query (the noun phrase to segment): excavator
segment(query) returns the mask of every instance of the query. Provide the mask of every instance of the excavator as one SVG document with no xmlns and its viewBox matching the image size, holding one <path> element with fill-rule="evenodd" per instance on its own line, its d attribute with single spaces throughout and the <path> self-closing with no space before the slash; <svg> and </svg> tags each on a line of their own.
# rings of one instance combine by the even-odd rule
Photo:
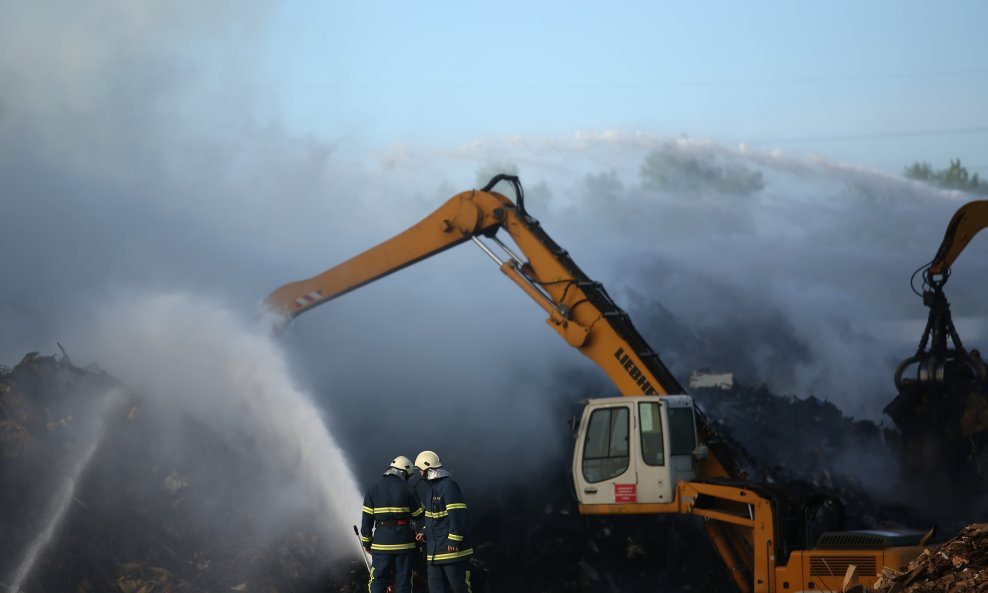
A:
<svg viewBox="0 0 988 593">
<path fill-rule="evenodd" d="M 595 363 L 613 382 L 621 396 L 592 399 L 585 405 L 576 432 L 571 474 L 580 512 L 587 515 L 654 514 L 690 515 L 702 519 L 704 528 L 737 589 L 743 593 L 786 593 L 841 590 L 852 575 L 869 585 L 885 567 L 900 569 L 918 555 L 930 534 L 912 530 L 826 531 L 810 542 L 810 525 L 831 502 L 824 495 L 789 492 L 784 485 L 757 482 L 750 479 L 743 452 L 721 435 L 633 325 L 627 313 L 617 306 L 601 284 L 590 279 L 525 209 L 523 188 L 517 176 L 497 175 L 483 189 L 460 192 L 414 226 L 309 279 L 288 283 L 272 292 L 264 302 L 283 328 L 291 319 L 330 300 L 467 241 L 472 241 L 524 292 L 547 313 L 547 324 L 568 344 Z M 501 182 L 512 186 L 515 201 L 493 190 Z M 514 246 L 501 239 L 503 232 Z"/>
<path fill-rule="evenodd" d="M 943 239 L 932 260 L 914 271 L 910 284 L 930 312 L 916 352 L 901 362 L 896 369 L 894 379 L 898 394 L 884 409 L 903 433 L 903 474 L 920 485 L 950 483 L 973 494 L 982 489 L 983 471 L 978 461 L 986 452 L 988 441 L 988 367 L 977 349 L 966 350 L 953 323 L 949 304 L 943 289 L 951 274 L 952 265 L 977 233 L 988 225 L 988 199 L 968 202 L 959 208 L 949 222 Z M 921 279 L 921 291 L 916 288 L 917 276 Z"/>
</svg>

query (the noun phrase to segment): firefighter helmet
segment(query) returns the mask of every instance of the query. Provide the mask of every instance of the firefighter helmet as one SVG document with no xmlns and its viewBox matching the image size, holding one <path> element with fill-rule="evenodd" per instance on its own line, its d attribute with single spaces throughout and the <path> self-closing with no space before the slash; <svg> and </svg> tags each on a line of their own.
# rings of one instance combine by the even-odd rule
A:
<svg viewBox="0 0 988 593">
<path fill-rule="evenodd" d="M 413 468 L 411 460 L 404 456 L 398 456 L 391 462 L 390 466 L 391 468 L 398 469 L 404 471 L 407 475 L 411 474 Z"/>
<path fill-rule="evenodd" d="M 418 454 L 415 461 L 415 466 L 423 471 L 430 469 L 442 467 L 441 461 L 439 457 L 435 452 L 426 450 Z"/>
</svg>

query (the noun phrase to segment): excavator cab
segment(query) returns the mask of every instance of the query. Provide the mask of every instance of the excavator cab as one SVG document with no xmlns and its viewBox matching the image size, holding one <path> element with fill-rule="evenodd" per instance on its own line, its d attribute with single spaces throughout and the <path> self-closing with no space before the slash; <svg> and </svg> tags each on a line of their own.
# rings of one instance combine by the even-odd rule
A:
<svg viewBox="0 0 988 593">
<path fill-rule="evenodd" d="M 692 398 L 684 395 L 658 397 L 650 396 L 622 396 L 590 400 L 584 408 L 576 434 L 573 459 L 573 476 L 577 497 L 581 504 L 618 504 L 669 503 L 674 500 L 677 482 L 695 479 L 697 461 L 704 456 L 705 448 L 697 446 L 697 432 Z"/>
</svg>

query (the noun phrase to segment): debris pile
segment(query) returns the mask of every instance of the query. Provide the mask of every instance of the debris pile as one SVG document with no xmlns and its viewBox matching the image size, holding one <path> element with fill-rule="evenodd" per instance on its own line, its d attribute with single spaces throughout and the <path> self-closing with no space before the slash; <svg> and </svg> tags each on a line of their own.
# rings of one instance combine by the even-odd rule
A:
<svg viewBox="0 0 988 593">
<path fill-rule="evenodd" d="M 276 487 L 257 474 L 251 442 L 229 443 L 191 417 L 176 426 L 161 422 L 154 404 L 127 390 L 103 371 L 76 367 L 66 357 L 40 356 L 32 352 L 17 365 L 0 373 L 0 500 L 5 514 L 0 526 L 0 590 L 16 586 L 24 593 L 119 591 L 139 593 L 241 591 L 260 592 L 324 590 L 328 581 L 346 582 L 350 566 L 326 569 L 326 545 L 303 519 L 283 525 L 264 525 L 262 511 L 252 494 Z"/>
<path fill-rule="evenodd" d="M 931 387 L 917 381 L 904 381 L 895 399 L 884 410 L 895 422 L 902 434 L 907 434 L 911 437 L 903 440 L 902 475 L 918 477 L 916 496 L 922 496 L 924 503 L 936 505 L 940 498 L 938 484 L 948 482 L 971 499 L 988 494 L 988 389 L 976 379 L 954 371 L 949 382 Z M 976 360 L 983 364 L 979 355 Z"/>
<path fill-rule="evenodd" d="M 178 426 L 163 425 L 153 404 L 97 369 L 81 369 L 64 357 L 30 355 L 14 368 L 0 370 L 0 499 L 6 519 L 0 523 L 0 591 L 26 562 L 32 566 L 20 588 L 27 593 L 116 591 L 139 593 L 237 591 L 247 593 L 327 591 L 353 593 L 366 590 L 366 571 L 359 559 L 326 568 L 326 545 L 313 530 L 311 516 L 282 526 L 260 525 L 265 512 L 243 494 L 272 488 L 250 463 L 252 442 L 228 442 L 191 417 Z M 702 527 L 689 516 L 588 517 L 579 515 L 564 464 L 555 459 L 537 470 L 538 476 L 514 476 L 500 488 L 473 488 L 466 482 L 475 546 L 473 589 L 476 593 L 507 591 L 627 592 L 653 590 L 658 582 L 664 590 L 699 593 L 732 590 L 731 582 Z M 754 469 L 761 478 L 779 482 L 806 477 L 809 487 L 837 494 L 847 505 L 849 528 L 926 527 L 930 522 L 905 505 L 877 503 L 850 471 L 866 450 L 873 456 L 866 470 L 886 462 L 895 474 L 894 450 L 898 436 L 889 430 L 845 417 L 833 404 L 814 398 L 797 399 L 735 384 L 728 390 L 699 390 L 693 394 L 722 430 L 764 463 Z M 909 587 L 949 577 L 951 585 L 983 577 L 988 527 L 975 526 L 941 548 L 932 548 Z M 93 456 L 74 484 L 63 522 L 34 558 L 27 558 L 33 539 L 46 530 L 53 505 L 98 424 L 100 437 Z M 883 593 L 953 589 L 904 589 L 903 575 L 888 574 L 890 585 Z M 424 589 L 424 566 L 420 563 L 414 579 Z M 939 522 L 946 534 L 961 528 Z M 225 468 L 221 476 L 215 472 L 217 460 Z M 176 439 L 193 447 L 172 447 Z"/>
<path fill-rule="evenodd" d="M 912 439 L 895 428 L 848 417 L 831 402 L 815 397 L 800 398 L 775 394 L 762 387 L 736 385 L 731 390 L 699 389 L 692 392 L 693 397 L 724 434 L 744 447 L 754 465 L 752 478 L 769 481 L 805 480 L 814 487 L 838 495 L 849 508 L 849 524 L 857 528 L 906 527 L 925 528 L 935 522 L 943 532 L 957 532 L 974 519 L 988 514 L 988 497 L 977 496 L 951 482 L 951 488 L 944 489 L 941 482 L 930 484 L 921 475 L 900 473 L 901 460 L 913 450 L 905 445 Z M 936 500 L 919 495 L 935 488 Z M 887 517 L 884 525 L 880 515 Z"/>
<path fill-rule="evenodd" d="M 941 545 L 925 549 L 921 556 L 910 563 L 906 571 L 900 573 L 887 568 L 872 589 L 862 585 L 856 588 L 859 592 L 900 593 L 963 593 L 988 590 L 988 524 L 973 524 L 964 528 L 957 536 Z"/>
<path fill-rule="evenodd" d="M 833 487 L 835 476 L 853 476 L 860 472 L 870 474 L 883 471 L 887 480 L 897 480 L 896 447 L 899 435 L 893 430 L 879 426 L 870 421 L 850 419 L 833 403 L 811 396 L 804 398 L 777 395 L 764 388 L 737 384 L 729 390 L 713 389 L 697 389 L 692 392 L 693 397 L 718 427 L 744 446 L 762 479 L 781 479 L 786 475 L 812 481 L 823 487 Z"/>
</svg>

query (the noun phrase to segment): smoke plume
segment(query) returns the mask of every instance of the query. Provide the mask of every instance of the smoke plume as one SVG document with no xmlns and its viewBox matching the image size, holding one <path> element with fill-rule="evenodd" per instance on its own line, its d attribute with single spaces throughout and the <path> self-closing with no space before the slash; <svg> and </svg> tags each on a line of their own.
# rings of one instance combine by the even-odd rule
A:
<svg viewBox="0 0 988 593">
<path fill-rule="evenodd" d="M 62 18 L 52 19 L 45 9 L 23 7 L 18 19 L 0 17 L 0 192 L 5 198 L 0 248 L 7 256 L 0 292 L 0 361 L 10 363 L 31 349 L 49 353 L 59 340 L 79 363 L 96 362 L 176 415 L 192 416 L 241 447 L 249 440 L 266 468 L 282 468 L 278 482 L 297 485 L 281 497 L 260 491 L 252 504 L 275 500 L 293 512 L 308 505 L 339 517 L 360 512 L 353 492 L 374 480 L 395 455 L 436 449 L 453 473 L 464 477 L 465 495 L 508 482 L 540 483 L 537 470 L 566 457 L 568 417 L 575 401 L 610 389 L 592 363 L 580 359 L 543 325 L 542 314 L 472 246 L 462 246 L 332 302 L 297 319 L 277 345 L 244 328 L 264 296 L 285 282 L 311 276 L 409 227 L 455 193 L 481 185 L 493 172 L 517 171 L 526 187 L 528 209 L 593 279 L 601 281 L 683 383 L 695 368 L 735 372 L 739 380 L 795 395 L 829 399 L 853 416 L 877 420 L 894 393 L 891 377 L 896 363 L 913 352 L 926 311 L 907 285 L 911 272 L 932 257 L 951 214 L 968 198 L 890 175 L 803 154 L 768 153 L 696 139 L 619 130 L 544 137 L 520 134 L 444 147 L 406 142 L 354 153 L 343 138 L 301 137 L 286 130 L 250 67 L 271 7 L 257 3 L 139 5 L 108 1 L 95 8 L 62 2 Z M 965 319 L 984 316 L 984 279 L 966 260 L 959 261 L 949 288 L 961 335 L 975 346 L 981 337 Z M 49 51 L 37 52 L 37 38 L 54 40 Z M 318 430 L 327 425 L 340 449 Z"/>
</svg>

